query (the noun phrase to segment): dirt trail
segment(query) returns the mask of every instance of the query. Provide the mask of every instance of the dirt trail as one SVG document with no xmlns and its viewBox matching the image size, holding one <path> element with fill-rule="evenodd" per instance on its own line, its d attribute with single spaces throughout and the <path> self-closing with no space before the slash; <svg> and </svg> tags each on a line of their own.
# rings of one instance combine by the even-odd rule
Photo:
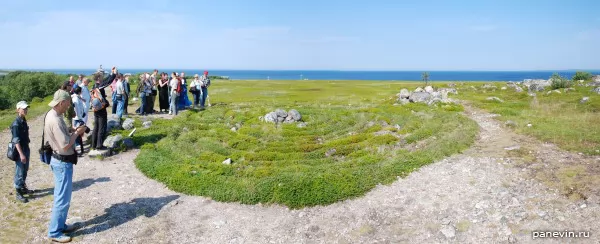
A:
<svg viewBox="0 0 600 244">
<path fill-rule="evenodd" d="M 533 243 L 532 234 L 534 230 L 589 231 L 590 238 L 544 239 L 546 243 L 599 243 L 600 212 L 597 195 L 586 195 L 587 200 L 571 200 L 535 178 L 557 162 L 586 165 L 598 165 L 598 159 L 565 152 L 553 146 L 514 133 L 500 125 L 493 115 L 468 107 L 465 114 L 477 122 L 481 128 L 480 136 L 473 147 L 462 153 L 421 168 L 407 177 L 385 186 L 380 185 L 362 197 L 324 206 L 293 210 L 280 206 L 246 205 L 216 202 L 204 197 L 188 196 L 171 191 L 162 184 L 147 178 L 136 169 L 133 160 L 140 151 L 134 150 L 102 160 L 82 159 L 75 168 L 74 179 L 75 185 L 69 218 L 85 222 L 83 228 L 74 233 L 74 241 L 78 243 L 113 243 L 117 242 L 146 243 Z M 0 207 L 0 242 L 19 242 L 30 243 L 47 242 L 46 235 L 52 198 L 52 175 L 48 167 L 37 161 L 37 153 L 33 153 L 34 158 L 28 181 L 29 187 L 44 190 L 28 204 L 17 203 L 11 194 L 14 165 L 5 159 L 0 166 L 1 184 Z M 531 151 L 536 164 L 527 158 L 509 158 L 505 148 L 516 145 Z M 32 148 L 37 148 L 42 120 L 38 118 L 31 122 Z M 0 141 L 7 141 L 10 135 L 5 130 L 0 137 Z"/>
</svg>

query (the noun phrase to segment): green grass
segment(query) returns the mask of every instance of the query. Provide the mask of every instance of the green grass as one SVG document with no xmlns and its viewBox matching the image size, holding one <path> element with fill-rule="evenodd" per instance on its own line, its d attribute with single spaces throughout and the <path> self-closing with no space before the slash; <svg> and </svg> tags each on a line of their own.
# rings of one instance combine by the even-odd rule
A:
<svg viewBox="0 0 600 244">
<path fill-rule="evenodd" d="M 187 194 L 206 196 L 215 200 L 248 204 L 281 204 L 293 208 L 327 204 L 362 195 L 378 184 L 388 184 L 422 166 L 465 149 L 471 145 L 477 133 L 477 124 L 457 113 L 460 106 L 438 106 L 430 107 L 423 105 L 394 106 L 395 94 L 403 87 L 417 87 L 413 84 L 394 82 L 334 81 L 217 81 L 210 89 L 211 102 L 215 105 L 204 111 L 190 111 L 182 113 L 173 120 L 155 120 L 151 129 L 138 129 L 133 141 L 142 149 L 135 161 L 138 168 L 146 175 L 166 184 L 170 189 Z M 298 109 L 308 126 L 300 129 L 294 124 L 276 125 L 259 121 L 258 117 L 276 109 Z M 242 124 L 237 133 L 230 130 L 235 124 Z M 221 164 L 227 158 L 232 158 L 232 165 Z M 332 149 L 336 152 L 328 157 L 325 153 Z M 402 127 L 399 131 L 393 126 L 397 124 Z M 417 151 L 410 145 L 419 145 Z"/>
<path fill-rule="evenodd" d="M 494 91 L 488 90 L 484 93 L 482 89 L 474 91 L 468 87 L 472 85 L 479 88 L 484 83 L 468 83 L 459 87 L 459 98 L 471 101 L 475 106 L 500 115 L 499 119 L 503 121 L 511 120 L 517 123 L 515 130 L 520 133 L 531 135 L 543 141 L 553 143 L 566 150 L 580 152 L 590 155 L 600 155 L 600 122 L 600 95 L 591 92 L 591 87 L 574 86 L 575 91 L 565 92 L 562 88 L 560 94 L 556 93 L 547 94 L 548 89 L 543 92 L 538 92 L 536 98 L 528 96 L 527 92 L 517 93 L 511 88 L 504 90 L 499 89 L 506 83 L 495 83 L 498 88 Z M 487 101 L 486 98 L 492 96 L 502 99 L 504 103 L 493 101 Z M 582 104 L 578 102 L 584 97 L 590 97 L 589 102 Z M 528 127 L 529 122 L 532 126 Z"/>
</svg>

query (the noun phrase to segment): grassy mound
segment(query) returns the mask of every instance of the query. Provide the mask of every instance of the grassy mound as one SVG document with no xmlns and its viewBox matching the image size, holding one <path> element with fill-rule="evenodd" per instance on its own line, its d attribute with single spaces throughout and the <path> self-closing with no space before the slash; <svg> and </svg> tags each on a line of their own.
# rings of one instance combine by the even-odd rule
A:
<svg viewBox="0 0 600 244">
<path fill-rule="evenodd" d="M 473 141 L 477 132 L 476 124 L 457 113 L 462 108 L 458 105 L 430 106 L 421 105 L 393 106 L 393 96 L 406 84 L 377 82 L 275 81 L 223 81 L 215 84 L 209 92 L 214 104 L 218 100 L 218 104 L 204 111 L 188 111 L 171 120 L 155 120 L 151 129 L 139 129 L 134 140 L 143 149 L 136 161 L 138 168 L 149 177 L 165 183 L 170 189 L 187 194 L 207 196 L 219 201 L 241 202 L 246 204 L 265 203 L 279 203 L 292 208 L 333 203 L 345 199 L 362 195 L 377 185 L 391 183 L 399 176 L 404 176 L 417 168 L 467 148 Z M 274 124 L 263 122 L 257 118 L 278 108 L 299 110 L 308 126 L 301 128 L 294 124 Z M 233 163 L 229 165 L 221 163 L 229 157 Z M 237 124 L 239 131 L 230 130 Z"/>
</svg>

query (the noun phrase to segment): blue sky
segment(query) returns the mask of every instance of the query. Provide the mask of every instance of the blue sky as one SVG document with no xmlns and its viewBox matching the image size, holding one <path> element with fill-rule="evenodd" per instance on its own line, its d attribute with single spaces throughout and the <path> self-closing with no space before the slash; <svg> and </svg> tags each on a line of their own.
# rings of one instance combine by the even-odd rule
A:
<svg viewBox="0 0 600 244">
<path fill-rule="evenodd" d="M 314 0 L 292 1 L 258 0 L 185 1 L 165 0 L 135 1 L 100 1 L 0 0 L 0 68 L 80 68 L 95 69 L 100 63 L 107 67 L 114 65 L 124 68 L 239 69 L 336 70 L 529 70 L 600 69 L 600 1 L 586 0 L 560 1 L 556 0 L 492 1 L 481 0 L 445 1 L 438 0 L 404 1 L 381 0 L 363 1 Z"/>
</svg>

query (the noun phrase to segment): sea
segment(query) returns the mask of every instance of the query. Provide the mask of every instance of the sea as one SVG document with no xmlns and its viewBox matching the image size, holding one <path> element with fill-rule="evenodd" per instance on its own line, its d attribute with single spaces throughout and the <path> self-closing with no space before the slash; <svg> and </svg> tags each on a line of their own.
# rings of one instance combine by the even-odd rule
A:
<svg viewBox="0 0 600 244">
<path fill-rule="evenodd" d="M 207 70 L 211 76 L 223 76 L 235 80 L 367 80 L 390 81 L 420 81 L 423 71 L 341 71 L 319 70 Z M 557 73 L 563 77 L 570 78 L 575 74 L 576 70 L 559 70 L 555 71 L 428 71 L 430 81 L 522 81 L 526 79 L 549 79 L 553 73 Z M 24 69 L 30 71 L 54 72 L 60 74 L 79 74 L 90 75 L 96 72 L 96 69 Z M 184 72 L 186 76 L 201 75 L 206 70 L 190 69 L 178 69 L 180 70 L 169 69 L 159 70 L 159 72 Z M 119 72 L 124 74 L 127 73 L 136 74 L 146 72 L 151 72 L 155 69 L 120 69 Z M 600 74 L 600 70 L 582 70 L 595 74 Z M 104 70 L 110 73 L 110 68 Z"/>
</svg>

